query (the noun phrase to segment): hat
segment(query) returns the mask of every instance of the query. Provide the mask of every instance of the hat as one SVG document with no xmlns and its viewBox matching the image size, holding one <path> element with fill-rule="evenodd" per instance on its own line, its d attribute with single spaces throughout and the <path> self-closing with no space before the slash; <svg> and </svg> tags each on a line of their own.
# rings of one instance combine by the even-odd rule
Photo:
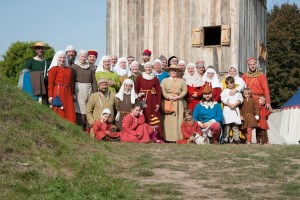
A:
<svg viewBox="0 0 300 200">
<path fill-rule="evenodd" d="M 106 108 L 102 111 L 101 116 L 105 114 L 111 114 L 111 111 L 107 108 Z"/>
<path fill-rule="evenodd" d="M 51 48 L 44 43 L 42 42 L 36 42 L 34 45 L 30 46 L 30 48 L 35 49 L 37 47 L 45 47 L 43 48 L 47 49 Z"/>
<path fill-rule="evenodd" d="M 160 121 L 161 120 L 157 119 L 159 118 L 153 115 L 150 116 L 150 120 L 149 124 L 153 126 L 155 125 L 159 125 Z"/>
<path fill-rule="evenodd" d="M 162 60 L 160 61 L 167 60 L 167 59 L 164 55 L 160 55 L 158 59 Z"/>
<path fill-rule="evenodd" d="M 247 61 L 248 64 L 250 61 L 254 61 L 257 62 L 257 59 L 255 58 L 249 58 Z"/>
<path fill-rule="evenodd" d="M 181 71 L 181 69 L 179 69 L 176 65 L 172 65 L 164 70 L 167 72 L 169 72 L 174 70 L 178 72 L 179 71 Z"/>
<path fill-rule="evenodd" d="M 212 92 L 212 91 L 209 85 L 205 85 L 203 92 L 203 94 L 213 93 Z"/>
<path fill-rule="evenodd" d="M 146 55 L 151 56 L 152 53 L 149 49 L 145 49 L 143 53 L 143 55 Z"/>
<path fill-rule="evenodd" d="M 97 85 L 98 83 L 98 85 L 102 83 L 108 83 L 107 79 L 106 79 L 102 77 L 98 80 Z"/>
<path fill-rule="evenodd" d="M 175 56 L 171 56 L 170 58 L 169 56 L 168 63 L 168 68 L 171 64 L 171 60 L 174 58 L 178 58 L 177 59 L 179 58 Z"/>
<path fill-rule="evenodd" d="M 75 51 L 76 52 L 75 48 L 73 47 L 75 46 L 69 45 L 66 47 L 66 51 L 65 49 L 66 52 L 71 51 Z"/>
<path fill-rule="evenodd" d="M 87 52 L 88 56 L 91 55 L 93 55 L 97 57 L 98 55 L 97 51 L 95 50 L 90 50 Z"/>
<path fill-rule="evenodd" d="M 197 67 L 201 66 L 205 67 L 204 61 L 200 59 L 199 58 L 196 62 L 196 67 L 199 66 Z"/>
</svg>

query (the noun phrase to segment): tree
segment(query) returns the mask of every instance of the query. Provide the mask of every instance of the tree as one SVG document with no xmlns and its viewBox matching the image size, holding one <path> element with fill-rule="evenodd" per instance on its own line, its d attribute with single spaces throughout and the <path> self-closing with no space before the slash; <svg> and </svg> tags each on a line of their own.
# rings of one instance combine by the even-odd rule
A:
<svg viewBox="0 0 300 200">
<path fill-rule="evenodd" d="M 14 83 L 17 83 L 19 75 L 21 71 L 24 67 L 25 63 L 29 58 L 34 57 L 34 50 L 31 49 L 30 46 L 34 45 L 35 42 L 22 42 L 18 41 L 15 43 L 11 44 L 7 51 L 3 56 L 3 60 L 1 61 L 0 62 L 0 71 L 1 77 L 2 77 Z M 51 48 L 47 50 L 46 51 L 44 55 L 44 56 L 46 60 L 51 60 L 54 54 L 54 50 L 55 49 Z"/>
<path fill-rule="evenodd" d="M 300 85 L 300 22 L 300 11 L 296 4 L 284 4 L 280 7 L 275 5 L 271 11 L 267 15 L 267 36 L 268 60 L 268 70 L 267 72 L 272 102 L 272 107 L 276 108 L 280 106 L 284 103 L 296 92 Z"/>
</svg>

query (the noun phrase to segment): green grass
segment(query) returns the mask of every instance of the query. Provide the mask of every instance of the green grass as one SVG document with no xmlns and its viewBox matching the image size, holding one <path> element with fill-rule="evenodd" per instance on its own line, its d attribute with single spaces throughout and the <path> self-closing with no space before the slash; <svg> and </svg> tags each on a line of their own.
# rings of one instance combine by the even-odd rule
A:
<svg viewBox="0 0 300 200">
<path fill-rule="evenodd" d="M 142 144 L 107 142 L 97 142 L 82 132 L 80 128 L 62 120 L 45 106 L 39 104 L 13 86 L 0 80 L 0 199 L 144 199 L 276 199 L 297 199 L 300 195 L 300 147 L 296 145 L 286 146 L 271 145 L 267 146 L 257 145 L 207 145 L 203 146 L 191 145 L 161 144 Z"/>
</svg>

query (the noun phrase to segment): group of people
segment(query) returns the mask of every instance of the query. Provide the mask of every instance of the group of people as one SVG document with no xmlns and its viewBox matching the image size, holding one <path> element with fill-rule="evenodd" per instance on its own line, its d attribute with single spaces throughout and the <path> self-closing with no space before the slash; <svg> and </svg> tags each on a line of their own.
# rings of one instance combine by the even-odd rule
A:
<svg viewBox="0 0 300 200">
<path fill-rule="evenodd" d="M 119 140 L 125 142 L 157 143 L 174 142 L 181 144 L 195 143 L 195 135 L 206 138 L 208 142 L 213 144 L 224 143 L 251 143 L 253 129 L 256 130 L 257 143 L 268 144 L 267 128 L 268 130 L 267 118 L 271 111 L 269 91 L 266 76 L 258 69 L 256 59 L 252 58 L 247 61 L 249 71 L 239 78 L 238 68 L 234 66 L 228 68 L 228 76 L 220 81 L 219 76 L 213 66 L 205 67 L 204 61 L 200 59 L 193 63 L 186 63 L 175 56 L 168 58 L 162 55 L 150 63 L 152 51 L 144 49 L 142 62 L 138 63 L 133 56 L 119 58 L 115 55 L 102 57 L 98 65 L 94 65 L 99 54 L 94 50 L 81 50 L 77 52 L 73 46 L 69 45 L 65 51 L 57 51 L 49 65 L 42 55 L 48 47 L 41 41 L 32 46 L 36 53 L 35 57 L 26 62 L 25 69 L 29 71 L 33 91 L 39 91 L 34 93 L 34 97 L 42 102 L 45 96 L 51 108 L 55 112 L 62 118 L 77 124 L 92 137 L 98 140 Z"/>
</svg>

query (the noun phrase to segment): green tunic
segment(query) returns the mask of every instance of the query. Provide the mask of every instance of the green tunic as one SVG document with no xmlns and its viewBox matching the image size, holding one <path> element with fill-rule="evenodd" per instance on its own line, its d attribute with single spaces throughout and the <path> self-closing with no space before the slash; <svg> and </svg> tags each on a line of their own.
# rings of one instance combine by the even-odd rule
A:
<svg viewBox="0 0 300 200">
<path fill-rule="evenodd" d="M 119 90 L 121 85 L 119 78 L 119 76 L 113 72 L 104 72 L 98 71 L 100 72 L 96 72 L 95 78 L 96 76 L 96 81 L 97 83 L 100 78 L 105 78 L 105 79 L 114 81 L 116 84 L 113 86 L 109 86 L 109 91 L 111 91 L 111 92 L 116 94 Z"/>
<path fill-rule="evenodd" d="M 27 60 L 24 67 L 25 68 L 29 69 L 31 71 L 45 71 L 45 65 L 46 67 L 46 71 L 48 70 L 51 63 L 50 61 L 42 60 L 44 61 L 40 61 L 33 59 L 35 58 L 31 58 Z"/>
</svg>

